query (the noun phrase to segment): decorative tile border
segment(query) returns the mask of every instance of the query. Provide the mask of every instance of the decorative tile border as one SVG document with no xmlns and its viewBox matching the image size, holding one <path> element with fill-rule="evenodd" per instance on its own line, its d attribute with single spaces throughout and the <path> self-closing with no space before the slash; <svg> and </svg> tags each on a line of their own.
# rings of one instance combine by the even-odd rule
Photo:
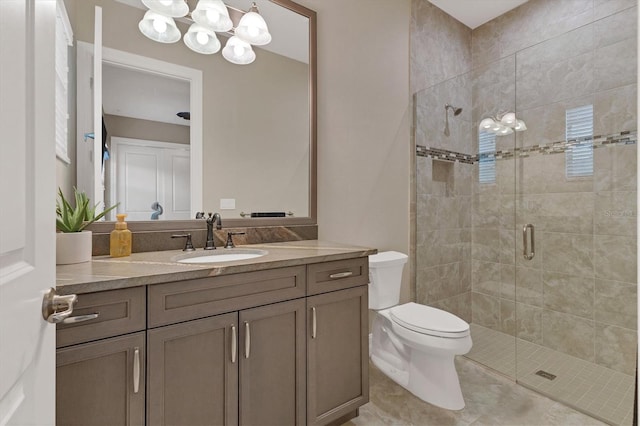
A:
<svg viewBox="0 0 640 426">
<path fill-rule="evenodd" d="M 625 131 L 623 132 L 590 138 L 583 138 L 564 141 L 554 142 L 542 145 L 534 145 L 529 147 L 519 148 L 512 150 L 503 150 L 472 155 L 436 148 L 432 148 L 419 145 L 416 146 L 416 155 L 424 157 L 430 157 L 435 159 L 469 164 L 473 164 L 477 162 L 482 158 L 509 159 L 516 157 L 523 158 L 539 154 L 546 155 L 564 153 L 573 145 L 586 141 L 593 140 L 593 148 L 596 149 L 614 145 L 629 145 L 637 143 L 637 131 Z"/>
<path fill-rule="evenodd" d="M 424 157 L 431 157 L 436 159 L 449 161 L 454 162 L 460 162 L 470 164 L 472 164 L 478 161 L 477 155 L 472 155 L 446 150 L 435 148 L 430 148 L 418 145 L 416 147 L 416 155 Z"/>
</svg>

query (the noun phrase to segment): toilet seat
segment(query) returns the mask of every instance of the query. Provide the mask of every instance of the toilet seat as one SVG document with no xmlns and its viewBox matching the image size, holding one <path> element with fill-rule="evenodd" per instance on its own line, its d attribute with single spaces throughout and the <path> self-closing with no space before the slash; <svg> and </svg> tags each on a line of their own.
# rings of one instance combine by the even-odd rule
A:
<svg viewBox="0 0 640 426">
<path fill-rule="evenodd" d="M 463 338 L 470 335 L 469 324 L 458 317 L 448 312 L 435 308 L 419 304 L 412 302 L 393 307 L 389 310 L 390 318 L 397 324 L 418 333 L 434 336 L 448 338 Z"/>
</svg>

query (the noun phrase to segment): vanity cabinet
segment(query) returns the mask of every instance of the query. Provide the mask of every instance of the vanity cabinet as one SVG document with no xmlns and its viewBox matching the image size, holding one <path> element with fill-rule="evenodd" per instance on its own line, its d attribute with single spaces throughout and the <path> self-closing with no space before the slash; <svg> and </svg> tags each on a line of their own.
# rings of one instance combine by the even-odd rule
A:
<svg viewBox="0 0 640 426">
<path fill-rule="evenodd" d="M 57 424 L 103 424 L 191 425 L 202 424 L 231 425 L 279 425 L 327 424 L 345 421 L 356 414 L 359 407 L 368 401 L 368 369 L 367 304 L 368 262 L 366 257 L 208 277 L 92 293 L 81 294 L 74 315 L 99 314 L 97 318 L 81 323 L 59 326 L 57 333 Z"/>
</svg>

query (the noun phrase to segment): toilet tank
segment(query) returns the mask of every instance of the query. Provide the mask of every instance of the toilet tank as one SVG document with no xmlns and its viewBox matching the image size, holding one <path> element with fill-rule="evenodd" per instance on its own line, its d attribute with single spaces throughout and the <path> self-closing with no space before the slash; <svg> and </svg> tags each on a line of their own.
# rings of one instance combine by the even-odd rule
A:
<svg viewBox="0 0 640 426">
<path fill-rule="evenodd" d="M 369 308 L 375 310 L 384 309 L 398 304 L 400 295 L 401 281 L 403 268 L 408 259 L 408 255 L 398 252 L 392 251 L 388 251 L 369 256 Z"/>
</svg>

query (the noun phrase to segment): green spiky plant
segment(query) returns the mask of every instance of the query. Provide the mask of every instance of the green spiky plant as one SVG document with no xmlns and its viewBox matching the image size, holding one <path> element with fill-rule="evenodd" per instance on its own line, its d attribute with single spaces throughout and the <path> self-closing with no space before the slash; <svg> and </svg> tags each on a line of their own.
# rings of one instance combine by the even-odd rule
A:
<svg viewBox="0 0 640 426">
<path fill-rule="evenodd" d="M 61 189 L 59 187 L 58 196 L 56 203 L 56 212 L 57 216 L 56 223 L 56 229 L 60 232 L 67 233 L 80 232 L 93 222 L 102 218 L 107 213 L 117 207 L 118 204 L 108 208 L 96 216 L 95 212 L 98 204 L 91 206 L 90 201 L 86 193 L 79 191 L 74 186 L 75 208 L 66 200 Z"/>
</svg>

